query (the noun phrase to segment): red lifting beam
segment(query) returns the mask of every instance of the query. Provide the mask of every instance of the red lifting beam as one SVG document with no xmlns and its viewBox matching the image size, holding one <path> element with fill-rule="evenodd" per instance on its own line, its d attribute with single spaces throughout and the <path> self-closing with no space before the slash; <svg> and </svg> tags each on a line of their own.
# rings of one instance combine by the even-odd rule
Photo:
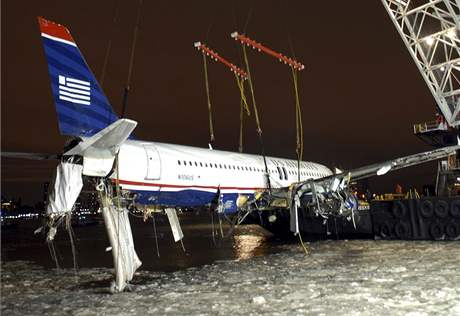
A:
<svg viewBox="0 0 460 316">
<path fill-rule="evenodd" d="M 194 45 L 196 48 L 204 53 L 209 56 L 216 61 L 219 61 L 225 65 L 230 68 L 230 70 L 236 74 L 243 79 L 247 79 L 248 77 L 246 72 L 236 66 L 220 56 L 215 52 L 206 46 L 206 45 L 199 42 L 195 42 Z"/>
<path fill-rule="evenodd" d="M 230 36 L 236 40 L 238 40 L 243 44 L 250 46 L 259 51 L 262 51 L 269 55 L 270 55 L 276 58 L 281 62 L 283 62 L 287 64 L 297 70 L 302 70 L 306 67 L 303 64 L 297 61 L 283 55 L 274 51 L 251 39 L 242 34 L 238 34 L 238 32 L 234 32 Z"/>
</svg>

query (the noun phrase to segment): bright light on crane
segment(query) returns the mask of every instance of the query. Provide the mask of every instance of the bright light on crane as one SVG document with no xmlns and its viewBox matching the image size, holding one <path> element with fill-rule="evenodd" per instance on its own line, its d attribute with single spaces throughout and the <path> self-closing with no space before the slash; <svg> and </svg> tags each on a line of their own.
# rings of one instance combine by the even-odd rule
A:
<svg viewBox="0 0 460 316">
<path fill-rule="evenodd" d="M 395 2 L 404 6 L 408 5 L 407 4 L 407 2 L 402 0 L 394 0 Z"/>
<path fill-rule="evenodd" d="M 447 36 L 452 39 L 454 39 L 456 37 L 456 33 L 455 28 L 450 29 L 447 33 Z"/>
<path fill-rule="evenodd" d="M 434 38 L 432 36 L 428 36 L 430 37 L 425 38 L 425 42 L 430 46 L 432 46 L 434 43 Z"/>
</svg>

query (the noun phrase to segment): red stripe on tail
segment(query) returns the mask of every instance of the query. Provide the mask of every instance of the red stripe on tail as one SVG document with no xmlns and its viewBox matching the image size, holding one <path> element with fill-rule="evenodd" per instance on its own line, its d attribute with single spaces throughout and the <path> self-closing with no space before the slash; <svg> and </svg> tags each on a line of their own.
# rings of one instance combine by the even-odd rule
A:
<svg viewBox="0 0 460 316">
<path fill-rule="evenodd" d="M 41 17 L 38 17 L 38 20 L 41 32 L 51 36 L 75 43 L 75 42 L 67 28 L 61 25 L 47 20 Z"/>
</svg>

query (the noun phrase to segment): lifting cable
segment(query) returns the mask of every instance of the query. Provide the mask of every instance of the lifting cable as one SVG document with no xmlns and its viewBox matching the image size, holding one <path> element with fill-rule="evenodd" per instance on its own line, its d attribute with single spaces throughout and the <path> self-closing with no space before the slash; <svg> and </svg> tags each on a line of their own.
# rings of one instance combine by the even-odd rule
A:
<svg viewBox="0 0 460 316">
<path fill-rule="evenodd" d="M 239 80 L 238 76 L 236 76 L 237 84 L 240 91 L 240 119 L 239 142 L 238 152 L 242 153 L 244 149 L 243 147 L 244 117 L 244 110 L 246 110 L 247 116 L 250 116 L 250 112 L 245 95 L 244 90 L 244 80 Z M 238 29 L 238 23 L 236 13 L 236 1 L 234 1 L 232 5 L 232 15 L 235 29 Z M 240 64 L 243 64 L 241 51 L 237 48 L 236 51 L 239 56 Z M 245 25 L 245 29 L 247 28 L 247 24 L 250 18 L 250 14 L 248 14 Z"/>
<path fill-rule="evenodd" d="M 122 107 L 122 111 L 121 118 L 125 117 L 125 114 L 127 105 L 128 93 L 129 93 L 133 67 L 135 52 L 136 45 L 140 19 L 143 0 L 139 0 L 138 10 L 137 15 L 136 22 L 134 30 L 132 48 L 131 46 L 131 51 L 129 64 L 127 80 L 126 85 L 124 89 L 123 102 Z"/>
<path fill-rule="evenodd" d="M 292 67 L 291 68 L 292 72 L 294 89 L 295 101 L 295 110 L 296 132 L 296 150 L 298 161 L 297 160 L 298 168 L 298 180 L 300 183 L 300 163 L 303 158 L 303 130 L 302 115 L 300 103 L 299 99 L 298 86 L 298 70 Z"/>
<path fill-rule="evenodd" d="M 246 51 L 246 48 L 244 44 L 242 44 L 243 56 L 246 68 L 248 79 L 249 88 L 250 88 L 253 110 L 256 122 L 258 138 L 261 146 L 262 155 L 264 163 L 265 171 L 269 192 L 271 195 L 271 186 L 269 172 L 266 158 L 264 145 L 263 141 L 261 125 L 260 123 L 255 97 L 254 89 L 251 76 L 249 64 Z"/>
<path fill-rule="evenodd" d="M 241 34 L 235 32 L 230 35 L 233 39 L 240 41 L 243 47 L 243 52 L 248 74 L 248 79 L 251 90 L 254 107 L 254 110 L 258 127 L 258 131 L 261 140 L 261 132 L 257 109 L 255 106 L 255 101 L 252 83 L 245 46 L 245 45 L 250 46 L 254 49 L 276 58 L 281 62 L 283 62 L 291 67 L 294 84 L 295 102 L 296 124 L 296 150 L 298 161 L 298 179 L 300 182 L 300 164 L 303 154 L 303 127 L 301 117 L 301 110 L 298 91 L 298 79 L 297 72 L 305 68 L 303 64 L 291 58 L 287 57 L 268 48 Z"/>
<path fill-rule="evenodd" d="M 243 100 L 241 100 L 240 103 L 240 121 L 239 140 L 239 144 L 238 149 L 239 153 L 242 153 L 243 151 L 243 139 L 244 121 L 244 111 Z"/>
<path fill-rule="evenodd" d="M 112 44 L 112 40 L 114 35 L 114 31 L 112 29 L 112 34 L 111 34 L 107 43 L 106 51 L 105 54 L 102 68 L 100 78 L 99 80 L 101 89 L 103 89 L 108 61 L 111 51 Z M 112 26 L 114 30 L 115 26 L 118 22 L 118 17 L 120 0 L 115 0 L 114 13 L 113 12 Z M 110 111 L 107 111 L 107 125 L 111 124 L 110 123 L 110 115 L 111 117 Z"/>
<path fill-rule="evenodd" d="M 100 83 L 101 88 L 103 88 L 106 72 L 108 61 L 110 55 L 112 44 L 113 35 L 114 35 L 112 30 L 112 34 L 110 37 L 108 41 L 104 58 L 103 64 L 99 81 Z M 112 27 L 115 28 L 115 26 L 118 22 L 119 7 L 120 1 L 121 0 L 116 0 L 115 4 L 113 17 L 112 22 Z"/>
<path fill-rule="evenodd" d="M 298 171 L 297 169 L 298 176 L 298 180 L 300 183 L 300 164 L 303 159 L 304 142 L 303 141 L 303 134 L 302 113 L 299 99 L 298 84 L 298 71 L 303 69 L 302 68 L 298 68 L 291 65 L 291 69 L 293 78 L 294 91 L 295 103 L 295 110 L 296 132 L 296 148 Z M 287 35 L 289 47 L 293 57 L 296 58 L 294 47 L 288 25 L 287 18 L 287 13 L 284 16 L 284 25 L 285 31 Z M 282 6 L 282 2 L 280 2 L 280 6 Z"/>
<path fill-rule="evenodd" d="M 244 117 L 244 112 L 246 112 L 247 116 L 250 116 L 250 111 L 245 94 L 244 89 L 244 83 L 245 79 L 239 77 L 235 72 L 235 76 L 237 84 L 237 85 L 240 91 L 240 121 L 239 142 L 239 152 L 242 153 L 243 151 L 243 137 Z"/>
<path fill-rule="evenodd" d="M 246 110 L 247 114 L 250 115 L 250 111 L 247 102 L 244 91 L 244 80 L 246 80 L 248 76 L 247 76 L 246 72 L 239 68 L 222 57 L 204 44 L 200 42 L 195 42 L 194 45 L 201 52 L 203 56 L 203 64 L 204 70 L 205 84 L 207 99 L 208 110 L 209 124 L 210 136 L 211 142 L 215 140 L 214 133 L 212 113 L 212 109 L 209 86 L 209 82 L 207 64 L 207 57 L 208 55 L 211 59 L 221 63 L 228 67 L 235 75 L 237 85 L 240 91 L 241 102 L 240 107 L 242 107 L 239 112 L 242 112 L 243 108 Z M 242 132 L 240 132 L 240 148 L 242 148 Z M 242 113 L 240 114 L 240 120 L 242 126 Z M 241 131 L 241 125 L 240 128 Z"/>
<path fill-rule="evenodd" d="M 207 59 L 206 54 L 202 51 L 203 59 L 204 72 L 205 82 L 205 86 L 207 98 L 208 113 L 209 123 L 210 143 L 214 142 L 215 138 L 214 133 L 213 123 L 212 112 L 212 107 L 210 98 L 209 83 L 208 76 L 207 63 Z"/>
</svg>

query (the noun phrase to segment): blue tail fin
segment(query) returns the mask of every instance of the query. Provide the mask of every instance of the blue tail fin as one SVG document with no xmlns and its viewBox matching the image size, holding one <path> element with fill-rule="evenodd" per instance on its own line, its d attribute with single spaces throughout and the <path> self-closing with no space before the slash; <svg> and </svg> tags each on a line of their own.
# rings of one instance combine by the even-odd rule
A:
<svg viewBox="0 0 460 316">
<path fill-rule="evenodd" d="M 92 136 L 118 119 L 97 81 L 86 62 L 67 28 L 63 26 L 39 17 L 38 19 L 48 64 L 50 79 L 58 117 L 60 131 L 62 135 L 81 136 Z"/>
</svg>

